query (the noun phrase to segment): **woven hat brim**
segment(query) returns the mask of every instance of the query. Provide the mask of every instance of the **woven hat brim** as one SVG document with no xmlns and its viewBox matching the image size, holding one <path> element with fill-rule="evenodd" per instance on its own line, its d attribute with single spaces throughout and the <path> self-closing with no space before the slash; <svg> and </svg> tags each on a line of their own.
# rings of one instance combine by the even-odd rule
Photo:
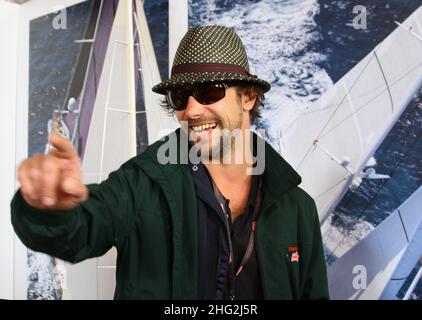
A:
<svg viewBox="0 0 422 320">
<path fill-rule="evenodd" d="M 253 76 L 246 75 L 242 75 L 237 73 L 217 72 L 200 72 L 198 73 L 193 73 L 177 74 L 173 76 L 168 80 L 164 81 L 159 84 L 155 85 L 151 90 L 157 93 L 165 95 L 167 91 L 187 84 L 193 85 L 202 83 L 217 82 L 244 82 L 254 84 L 260 87 L 264 90 L 264 93 L 270 90 L 271 86 L 268 82 Z"/>
</svg>

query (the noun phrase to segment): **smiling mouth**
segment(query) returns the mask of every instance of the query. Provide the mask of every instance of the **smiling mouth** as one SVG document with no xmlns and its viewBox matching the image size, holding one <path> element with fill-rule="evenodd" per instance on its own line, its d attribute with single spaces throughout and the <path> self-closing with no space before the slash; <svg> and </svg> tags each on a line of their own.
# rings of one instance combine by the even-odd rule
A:
<svg viewBox="0 0 422 320">
<path fill-rule="evenodd" d="M 198 125 L 194 125 L 190 126 L 190 130 L 191 128 L 194 132 L 199 134 L 202 133 L 211 131 L 217 127 L 217 123 L 213 122 L 214 123 L 207 123 Z"/>
</svg>

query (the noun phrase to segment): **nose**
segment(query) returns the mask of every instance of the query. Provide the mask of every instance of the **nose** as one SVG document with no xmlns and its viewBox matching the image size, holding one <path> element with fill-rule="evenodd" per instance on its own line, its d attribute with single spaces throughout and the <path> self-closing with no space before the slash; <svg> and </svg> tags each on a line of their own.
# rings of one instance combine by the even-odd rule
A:
<svg viewBox="0 0 422 320">
<path fill-rule="evenodd" d="M 190 96 L 188 100 L 187 105 L 185 111 L 185 117 L 188 119 L 195 119 L 201 117 L 204 108 L 203 107 L 199 102 L 195 100 L 193 96 Z"/>
</svg>

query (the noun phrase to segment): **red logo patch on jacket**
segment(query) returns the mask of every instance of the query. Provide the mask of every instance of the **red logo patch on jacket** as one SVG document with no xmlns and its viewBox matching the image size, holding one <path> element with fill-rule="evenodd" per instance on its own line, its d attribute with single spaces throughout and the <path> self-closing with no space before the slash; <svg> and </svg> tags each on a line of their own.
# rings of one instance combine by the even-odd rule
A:
<svg viewBox="0 0 422 320">
<path fill-rule="evenodd" d="M 299 262 L 299 254 L 296 250 L 296 252 L 293 252 L 291 256 L 291 262 Z"/>
<path fill-rule="evenodd" d="M 290 262 L 299 262 L 299 249 L 300 248 L 296 247 L 291 246 L 293 247 L 288 247 L 288 250 L 290 258 Z"/>
</svg>

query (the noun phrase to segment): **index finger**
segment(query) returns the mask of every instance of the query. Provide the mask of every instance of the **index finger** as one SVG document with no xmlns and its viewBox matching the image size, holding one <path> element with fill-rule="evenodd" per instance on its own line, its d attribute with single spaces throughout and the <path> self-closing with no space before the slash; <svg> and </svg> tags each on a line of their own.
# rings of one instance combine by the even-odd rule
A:
<svg viewBox="0 0 422 320">
<path fill-rule="evenodd" d="M 51 135 L 49 139 L 49 141 L 54 148 L 55 148 L 54 153 L 62 158 L 69 159 L 73 159 L 77 158 L 77 154 L 69 140 L 61 136 L 57 135 Z"/>
</svg>

